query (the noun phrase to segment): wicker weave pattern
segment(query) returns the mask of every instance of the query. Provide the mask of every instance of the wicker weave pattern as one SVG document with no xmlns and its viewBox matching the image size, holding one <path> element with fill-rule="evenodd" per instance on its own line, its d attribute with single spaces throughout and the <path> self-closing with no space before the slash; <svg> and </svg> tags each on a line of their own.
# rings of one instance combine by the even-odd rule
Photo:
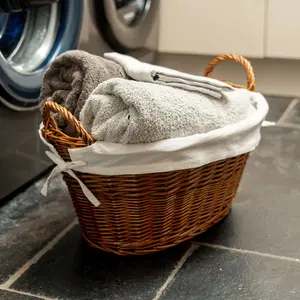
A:
<svg viewBox="0 0 300 300">
<path fill-rule="evenodd" d="M 150 253 L 162 250 L 178 244 L 203 232 L 226 216 L 234 198 L 248 157 L 248 153 L 235 157 L 215 162 L 198 168 L 152 174 L 109 176 L 95 175 L 76 172 L 77 176 L 82 180 L 89 189 L 101 202 L 100 207 L 94 207 L 85 197 L 77 181 L 65 173 L 64 178 L 67 184 L 79 221 L 83 236 L 91 246 L 120 255 L 137 255 Z M 77 120 L 64 108 L 50 101 L 45 104 L 43 117 L 44 125 L 43 134 L 46 140 L 53 144 L 58 152 L 65 161 L 70 160 L 67 149 L 82 147 L 92 144 L 93 140 Z M 78 138 L 69 137 L 60 131 L 50 113 L 55 111 L 72 123 L 77 132 Z M 248 88 L 254 89 L 254 80 L 252 68 L 248 63 L 245 66 L 249 78 L 248 83 Z M 223 58 L 221 57 L 212 62 L 206 71 L 209 76 L 213 68 Z M 237 55 L 231 56 L 226 55 L 226 61 L 230 58 L 238 62 L 248 62 Z"/>
</svg>

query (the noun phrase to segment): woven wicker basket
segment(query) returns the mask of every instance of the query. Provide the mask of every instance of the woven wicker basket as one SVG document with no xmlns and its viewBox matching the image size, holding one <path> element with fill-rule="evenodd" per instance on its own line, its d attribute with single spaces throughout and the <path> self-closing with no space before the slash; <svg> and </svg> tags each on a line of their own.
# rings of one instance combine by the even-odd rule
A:
<svg viewBox="0 0 300 300">
<path fill-rule="evenodd" d="M 202 233 L 225 217 L 228 213 L 240 182 L 243 171 L 249 154 L 245 154 L 215 162 L 198 168 L 152 174 L 134 175 L 108 176 L 97 175 L 75 172 L 88 188 L 102 203 L 99 207 L 93 206 L 84 195 L 77 181 L 65 172 L 63 177 L 68 187 L 79 221 L 82 235 L 91 246 L 120 255 L 137 255 L 155 252 L 171 247 Z M 44 105 L 43 121 L 44 125 L 43 134 L 44 138 L 53 145 L 64 161 L 70 161 L 67 148 L 75 148 L 84 147 L 92 144 L 93 140 L 78 121 L 64 108 L 53 102 L 49 101 Z M 205 76 L 210 76 L 215 65 L 221 61 L 228 60 L 233 60 L 243 65 L 247 73 L 248 89 L 255 90 L 254 75 L 250 63 L 242 57 L 237 55 L 224 55 L 216 58 L 210 63 L 205 71 Z M 60 131 L 50 112 L 58 113 L 72 124 L 78 134 L 79 138 L 69 137 Z"/>
</svg>

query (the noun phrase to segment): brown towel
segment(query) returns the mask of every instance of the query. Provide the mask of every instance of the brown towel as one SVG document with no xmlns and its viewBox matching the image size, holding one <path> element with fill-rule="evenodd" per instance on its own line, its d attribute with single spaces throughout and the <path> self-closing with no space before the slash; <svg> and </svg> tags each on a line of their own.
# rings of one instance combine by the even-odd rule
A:
<svg viewBox="0 0 300 300">
<path fill-rule="evenodd" d="M 86 52 L 78 50 L 73 50 L 63 53 L 54 60 L 45 74 L 40 96 L 41 108 L 42 110 L 44 102 L 51 99 L 65 107 L 78 119 L 81 110 L 91 92 L 96 88 L 98 84 L 108 79 L 116 77 L 121 78 L 126 78 L 125 72 L 121 66 L 116 63 L 95 55 L 90 54 Z"/>
</svg>

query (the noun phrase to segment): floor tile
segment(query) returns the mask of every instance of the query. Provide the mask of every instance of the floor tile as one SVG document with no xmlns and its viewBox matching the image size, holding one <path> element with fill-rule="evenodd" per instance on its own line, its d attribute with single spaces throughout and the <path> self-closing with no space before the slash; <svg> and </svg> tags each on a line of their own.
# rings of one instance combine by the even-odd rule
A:
<svg viewBox="0 0 300 300">
<path fill-rule="evenodd" d="M 270 127 L 262 130 L 262 140 L 260 145 L 252 154 L 248 162 L 243 179 L 230 215 L 221 223 L 202 235 L 198 236 L 196 240 L 233 247 L 293 257 L 300 258 L 300 161 L 300 130 L 286 128 Z"/>
<path fill-rule="evenodd" d="M 293 98 L 284 97 L 266 96 L 264 97 L 267 99 L 269 106 L 269 112 L 266 119 L 269 121 L 277 122 L 280 118 L 291 102 Z"/>
<path fill-rule="evenodd" d="M 49 297 L 62 299 L 66 300 L 70 299 L 75 300 L 96 300 L 101 299 L 109 300 L 114 299 L 127 300 L 142 300 L 153 299 L 157 290 L 161 287 L 172 270 L 180 258 L 187 249 L 187 243 L 166 251 L 151 255 L 130 257 L 121 257 L 100 251 L 89 247 L 82 239 L 80 235 L 79 228 L 76 226 L 51 250 L 36 264 L 31 267 L 13 286 L 15 289 L 22 290 L 35 294 L 42 293 Z"/>
<path fill-rule="evenodd" d="M 40 298 L 25 295 L 7 291 L 0 290 L 0 299 L 3 300 L 36 300 Z"/>
<path fill-rule="evenodd" d="M 41 196 L 40 191 L 45 179 L 36 182 L 24 192 L 12 199 L 0 208 L 0 259 L 1 263 L 0 272 L 0 283 L 2 283 L 29 259 L 51 239 L 70 223 L 75 217 L 73 207 L 68 195 L 66 189 L 60 179 L 56 177 L 50 184 L 47 197 Z"/>
<path fill-rule="evenodd" d="M 284 300 L 293 300 L 300 299 L 300 264 L 298 263 L 251 255 L 232 252 L 223 250 L 201 247 L 193 253 L 181 269 L 164 293 L 161 300 L 197 300 L 201 299 L 220 300 L 228 299 L 233 300 Z"/>
<path fill-rule="evenodd" d="M 296 100 L 294 100 L 290 106 L 281 123 L 282 126 L 289 126 L 289 125 L 293 126 L 300 128 L 300 100 L 298 99 Z"/>
</svg>

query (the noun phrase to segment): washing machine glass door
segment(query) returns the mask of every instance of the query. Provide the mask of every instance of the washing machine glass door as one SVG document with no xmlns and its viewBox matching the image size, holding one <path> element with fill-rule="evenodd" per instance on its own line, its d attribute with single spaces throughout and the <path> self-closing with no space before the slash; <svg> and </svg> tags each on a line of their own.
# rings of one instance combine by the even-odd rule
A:
<svg viewBox="0 0 300 300">
<path fill-rule="evenodd" d="M 151 1 L 145 0 L 115 0 L 116 10 L 119 18 L 126 26 L 131 27 L 138 24 L 148 12 L 150 5 L 151 5 Z"/>
<path fill-rule="evenodd" d="M 95 1 L 96 9 L 96 21 L 104 39 L 116 50 L 120 52 L 128 52 L 132 50 L 137 50 L 144 47 L 147 39 L 156 21 L 158 10 L 158 0 L 104 0 L 102 1 Z"/>
<path fill-rule="evenodd" d="M 10 108 L 17 110 L 29 110 L 36 109 L 39 105 L 39 94 L 42 84 L 43 76 L 50 62 L 58 55 L 68 50 L 76 48 L 78 43 L 81 27 L 81 22 L 83 14 L 83 0 L 60 0 L 48 5 L 34 6 L 27 10 L 23 10 L 6 14 L 0 14 L 0 101 Z M 27 5 L 34 2 L 47 3 L 54 1 L 21 1 L 17 1 L 7 0 L 3 2 L 0 0 L 0 11 L 5 9 L 8 10 L 7 6 L 13 10 L 19 10 L 17 7 Z"/>
</svg>

